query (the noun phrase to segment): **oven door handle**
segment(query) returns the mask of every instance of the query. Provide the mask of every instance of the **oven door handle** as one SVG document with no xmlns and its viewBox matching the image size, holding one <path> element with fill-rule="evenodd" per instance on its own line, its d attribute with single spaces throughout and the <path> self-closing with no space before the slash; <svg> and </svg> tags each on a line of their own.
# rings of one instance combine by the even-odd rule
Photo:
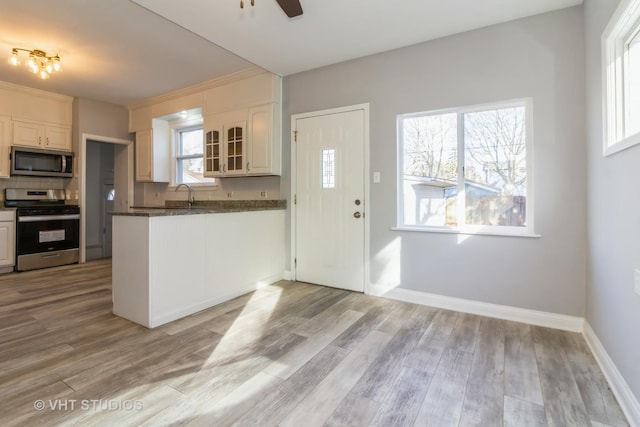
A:
<svg viewBox="0 0 640 427">
<path fill-rule="evenodd" d="M 79 220 L 80 216 L 79 214 L 63 214 L 61 215 L 46 215 L 24 216 L 19 216 L 17 222 L 42 222 L 56 220 Z"/>
</svg>

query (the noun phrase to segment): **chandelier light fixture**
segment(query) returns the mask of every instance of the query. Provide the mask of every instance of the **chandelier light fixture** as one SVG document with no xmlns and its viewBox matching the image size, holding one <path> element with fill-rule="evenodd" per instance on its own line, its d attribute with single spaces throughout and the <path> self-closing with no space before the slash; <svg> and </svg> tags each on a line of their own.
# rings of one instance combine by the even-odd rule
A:
<svg viewBox="0 0 640 427">
<path fill-rule="evenodd" d="M 57 72 L 61 70 L 61 61 L 59 55 L 49 56 L 44 51 L 36 49 L 32 50 L 17 48 L 12 48 L 12 52 L 8 62 L 12 65 L 17 66 L 21 63 L 19 55 L 21 52 L 25 52 L 25 55 L 28 55 L 28 59 L 26 63 L 28 69 L 42 79 L 48 79 L 52 73 Z"/>
</svg>

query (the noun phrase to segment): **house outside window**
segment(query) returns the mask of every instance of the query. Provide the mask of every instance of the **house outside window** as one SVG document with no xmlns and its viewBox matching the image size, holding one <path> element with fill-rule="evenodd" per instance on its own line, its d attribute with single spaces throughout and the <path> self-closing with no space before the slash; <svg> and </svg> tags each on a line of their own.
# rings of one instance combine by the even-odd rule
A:
<svg viewBox="0 0 640 427">
<path fill-rule="evenodd" d="M 607 156 L 640 143 L 640 0 L 622 0 L 614 13 L 602 36 L 603 111 L 603 154 Z"/>
<path fill-rule="evenodd" d="M 533 233 L 531 105 L 529 99 L 495 104 L 401 115 L 398 120 L 399 160 L 399 185 L 398 224 L 399 228 L 431 231 L 455 231 L 459 232 L 521 235 Z"/>
</svg>

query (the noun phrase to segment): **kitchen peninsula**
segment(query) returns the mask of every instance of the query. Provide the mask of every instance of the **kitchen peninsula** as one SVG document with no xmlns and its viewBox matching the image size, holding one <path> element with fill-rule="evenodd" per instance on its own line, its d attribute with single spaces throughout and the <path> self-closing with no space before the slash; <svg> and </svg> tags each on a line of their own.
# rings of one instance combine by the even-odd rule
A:
<svg viewBox="0 0 640 427">
<path fill-rule="evenodd" d="M 285 200 L 256 200 L 252 201 L 222 201 L 196 202 L 192 208 L 178 204 L 161 208 L 131 208 L 126 211 L 113 213 L 113 312 L 117 315 L 150 328 L 158 326 L 202 310 L 282 279 L 284 270 Z"/>
</svg>

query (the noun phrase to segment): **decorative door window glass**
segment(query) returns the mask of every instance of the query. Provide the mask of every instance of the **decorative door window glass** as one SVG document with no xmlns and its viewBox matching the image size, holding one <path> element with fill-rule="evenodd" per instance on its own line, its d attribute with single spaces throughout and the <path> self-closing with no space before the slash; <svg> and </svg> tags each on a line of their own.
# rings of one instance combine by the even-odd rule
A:
<svg viewBox="0 0 640 427">
<path fill-rule="evenodd" d="M 335 149 L 322 149 L 322 187 L 328 189 L 335 188 Z"/>
</svg>

